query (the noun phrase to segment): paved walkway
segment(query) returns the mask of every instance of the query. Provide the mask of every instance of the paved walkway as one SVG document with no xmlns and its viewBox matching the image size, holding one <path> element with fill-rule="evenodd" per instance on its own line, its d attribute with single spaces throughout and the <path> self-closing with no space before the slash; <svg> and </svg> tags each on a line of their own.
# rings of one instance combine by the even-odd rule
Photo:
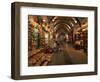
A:
<svg viewBox="0 0 100 82">
<path fill-rule="evenodd" d="M 50 61 L 49 65 L 62 65 L 75 64 L 86 64 L 87 62 L 87 57 L 86 53 L 83 52 L 83 50 L 77 50 L 75 49 L 71 46 L 67 44 L 65 45 L 63 45 L 62 48 L 64 50 L 56 52 L 55 52 L 52 57 L 51 62 Z"/>
<path fill-rule="evenodd" d="M 64 65 L 79 64 L 86 64 L 87 62 L 87 57 L 86 53 L 83 52 L 83 50 L 77 50 L 70 45 L 68 44 L 63 44 L 65 45 L 61 45 L 60 47 L 62 50 L 61 51 L 57 50 L 55 51 L 51 54 L 46 54 L 42 51 L 40 50 L 42 49 L 39 49 L 35 51 L 34 50 L 30 52 L 28 53 L 30 53 L 29 56 L 29 66 L 38 66 L 36 65 L 40 66 L 42 62 L 46 60 L 47 61 L 49 62 L 45 62 L 47 63 L 42 65 Z M 35 54 L 37 55 L 34 55 Z M 48 57 L 49 56 L 51 57 Z"/>
<path fill-rule="evenodd" d="M 83 53 L 85 52 L 81 49 L 82 50 L 77 50 L 69 45 L 67 43 L 64 47 L 65 51 L 68 53 L 71 58 L 72 62 L 75 64 L 86 64 L 87 62 L 87 57 L 86 53 Z"/>
</svg>

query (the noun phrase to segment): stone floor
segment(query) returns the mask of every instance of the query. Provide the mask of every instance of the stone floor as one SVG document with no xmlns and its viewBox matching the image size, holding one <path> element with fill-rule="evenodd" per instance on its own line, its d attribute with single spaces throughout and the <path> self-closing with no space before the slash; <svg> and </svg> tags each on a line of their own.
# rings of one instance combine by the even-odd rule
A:
<svg viewBox="0 0 100 82">
<path fill-rule="evenodd" d="M 81 49 L 82 50 L 77 50 L 70 45 L 68 44 L 64 44 L 66 45 L 62 45 L 60 48 L 63 50 L 58 50 L 50 54 L 51 53 L 47 54 L 49 53 L 44 53 L 41 48 L 40 51 L 38 48 L 38 50 L 34 52 L 35 53 L 35 55 L 33 55 L 29 58 L 29 66 L 35 66 L 50 65 L 64 65 L 79 64 L 86 64 L 87 62 L 87 57 L 86 53 L 83 53 L 85 52 Z M 33 52 L 29 52 L 32 54 L 34 53 Z"/>
</svg>

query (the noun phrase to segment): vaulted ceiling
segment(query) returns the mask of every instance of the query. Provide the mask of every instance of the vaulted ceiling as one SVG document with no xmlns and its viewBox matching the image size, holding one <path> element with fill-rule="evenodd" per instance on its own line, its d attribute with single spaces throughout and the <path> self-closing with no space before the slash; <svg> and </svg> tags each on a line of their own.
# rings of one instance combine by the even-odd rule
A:
<svg viewBox="0 0 100 82">
<path fill-rule="evenodd" d="M 61 16 L 34 16 L 34 18 L 36 21 L 37 22 L 41 24 L 42 23 L 48 24 L 49 28 L 50 26 L 51 28 L 55 34 L 60 32 L 61 33 L 62 32 L 63 34 L 63 32 L 67 34 L 69 34 L 74 30 L 72 29 L 79 27 L 77 28 L 82 28 L 82 25 L 86 23 L 87 22 L 87 18 L 85 17 L 71 17 L 65 16 L 67 17 Z"/>
</svg>

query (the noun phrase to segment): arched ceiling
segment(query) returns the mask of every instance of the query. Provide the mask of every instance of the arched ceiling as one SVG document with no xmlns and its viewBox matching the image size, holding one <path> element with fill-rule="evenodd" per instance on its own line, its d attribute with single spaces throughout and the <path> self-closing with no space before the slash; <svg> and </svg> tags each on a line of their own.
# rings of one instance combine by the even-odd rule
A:
<svg viewBox="0 0 100 82">
<path fill-rule="evenodd" d="M 43 23 L 48 26 L 48 29 L 50 26 L 52 31 L 53 29 L 53 32 L 57 33 L 61 31 L 62 29 L 64 33 L 65 31 L 67 34 L 72 32 L 73 29 L 77 27 L 80 28 L 78 27 L 82 28 L 83 27 L 83 23 L 84 25 L 87 21 L 87 18 L 83 17 L 69 17 L 55 16 L 33 16 L 34 21 L 35 21 L 41 25 Z"/>
<path fill-rule="evenodd" d="M 68 26 L 67 24 L 58 24 L 55 30 L 54 29 L 54 33 L 61 32 L 59 31 L 63 30 L 63 32 L 69 33 L 69 31 L 71 31 L 71 27 L 70 30 Z"/>
<path fill-rule="evenodd" d="M 63 30 L 66 31 L 68 33 L 70 33 L 73 29 L 75 26 L 76 25 L 78 24 L 80 27 L 80 22 L 77 18 L 73 17 L 61 17 L 55 16 L 57 17 L 53 17 L 50 23 L 52 23 L 53 27 L 55 33 L 59 32 L 61 29 L 65 29 Z"/>
</svg>

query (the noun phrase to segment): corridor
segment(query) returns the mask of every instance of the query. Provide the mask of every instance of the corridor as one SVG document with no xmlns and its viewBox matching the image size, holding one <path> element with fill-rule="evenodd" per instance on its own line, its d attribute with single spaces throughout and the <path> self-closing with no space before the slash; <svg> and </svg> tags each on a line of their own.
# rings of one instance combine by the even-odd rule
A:
<svg viewBox="0 0 100 82">
<path fill-rule="evenodd" d="M 87 18 L 83 17 L 72 17 L 50 16 L 39 16 L 29 15 L 28 18 L 28 66 L 43 66 L 60 65 L 70 65 L 83 64 L 87 64 L 88 62 L 88 53 L 87 48 L 88 42 L 87 44 L 88 37 L 87 39 L 88 29 L 88 23 Z"/>
</svg>

